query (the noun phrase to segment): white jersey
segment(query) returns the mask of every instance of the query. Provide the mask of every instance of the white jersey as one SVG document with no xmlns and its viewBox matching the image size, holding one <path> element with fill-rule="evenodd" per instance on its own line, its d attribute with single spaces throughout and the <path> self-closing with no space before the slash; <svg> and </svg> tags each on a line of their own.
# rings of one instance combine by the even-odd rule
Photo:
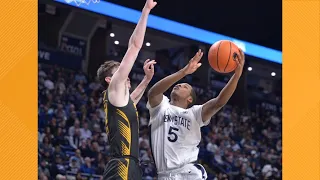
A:
<svg viewBox="0 0 320 180">
<path fill-rule="evenodd" d="M 180 168 L 189 163 L 196 161 L 198 157 L 199 150 L 198 146 L 201 140 L 201 133 L 200 128 L 205 125 L 209 125 L 209 119 L 203 122 L 201 113 L 202 109 L 202 105 L 195 105 L 188 109 L 184 109 L 170 104 L 169 99 L 164 95 L 162 102 L 157 106 L 153 108 L 150 107 L 149 102 L 147 103 L 147 107 L 149 110 L 150 116 L 150 120 L 149 124 L 151 127 L 151 146 L 155 162 L 158 172 L 163 172 L 174 169 Z"/>
</svg>

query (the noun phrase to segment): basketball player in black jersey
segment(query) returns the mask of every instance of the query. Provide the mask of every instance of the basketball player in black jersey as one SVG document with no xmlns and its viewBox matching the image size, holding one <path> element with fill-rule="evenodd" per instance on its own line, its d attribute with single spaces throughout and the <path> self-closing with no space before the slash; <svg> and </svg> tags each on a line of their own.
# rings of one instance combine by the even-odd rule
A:
<svg viewBox="0 0 320 180">
<path fill-rule="evenodd" d="M 103 98 L 106 117 L 106 130 L 108 134 L 108 139 L 110 146 L 109 154 L 111 158 L 106 167 L 103 177 L 104 180 L 138 180 L 142 179 L 141 169 L 140 171 L 138 156 L 139 158 L 139 121 L 136 106 L 143 94 L 154 73 L 154 69 L 153 65 L 157 62 L 147 60 L 145 63 L 144 68 L 146 75 L 144 79 L 130 95 L 129 90 L 131 86 L 128 76 L 143 44 L 146 28 L 148 16 L 150 12 L 157 4 L 154 0 L 147 0 L 138 23 L 133 33 L 130 38 L 127 51 L 120 64 L 114 61 L 108 61 L 101 65 L 97 72 L 98 77 L 100 81 L 107 88 L 103 93 Z"/>
</svg>

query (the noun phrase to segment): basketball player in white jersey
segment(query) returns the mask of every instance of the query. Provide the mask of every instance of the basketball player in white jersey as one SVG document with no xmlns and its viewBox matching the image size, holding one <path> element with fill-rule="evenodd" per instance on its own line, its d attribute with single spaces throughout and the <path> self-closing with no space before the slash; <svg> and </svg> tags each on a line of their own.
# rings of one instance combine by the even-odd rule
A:
<svg viewBox="0 0 320 180">
<path fill-rule="evenodd" d="M 164 94 L 171 86 L 187 75 L 194 73 L 201 65 L 199 62 L 203 55 L 200 49 L 184 68 L 173 74 L 164 78 L 158 82 L 149 90 L 147 107 L 150 114 L 151 146 L 158 175 L 158 179 L 163 180 L 167 180 L 171 179 L 178 180 L 198 180 L 207 179 L 207 174 L 202 165 L 193 163 L 198 159 L 199 150 L 198 146 L 201 140 L 201 133 L 200 128 L 209 124 L 211 117 L 219 111 L 228 101 L 236 89 L 238 81 L 241 76 L 245 60 L 244 53 L 239 49 L 238 56 L 234 59 L 237 63 L 237 67 L 234 74 L 226 85 L 217 97 L 208 101 L 202 105 L 194 105 L 196 96 L 192 86 L 186 83 L 182 83 L 175 85 L 171 93 L 169 100 Z"/>
</svg>

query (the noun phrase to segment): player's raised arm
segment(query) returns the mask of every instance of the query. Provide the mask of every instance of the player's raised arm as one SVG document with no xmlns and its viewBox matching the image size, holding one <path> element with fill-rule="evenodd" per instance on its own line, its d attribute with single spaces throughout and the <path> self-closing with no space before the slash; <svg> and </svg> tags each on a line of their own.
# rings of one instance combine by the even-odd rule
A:
<svg viewBox="0 0 320 180">
<path fill-rule="evenodd" d="M 128 101 L 124 98 L 126 91 L 126 83 L 129 74 L 137 57 L 140 50 L 143 44 L 146 28 L 148 16 L 152 8 L 156 6 L 157 3 L 153 0 L 147 0 L 145 5 L 142 11 L 142 14 L 136 27 L 133 33 L 130 38 L 127 51 L 121 62 L 121 63 L 118 69 L 114 74 L 111 79 L 109 86 L 108 91 L 110 98 L 111 99 L 109 99 L 111 103 L 116 105 L 118 104 L 122 104 L 122 102 L 117 102 L 120 101 Z"/>
<path fill-rule="evenodd" d="M 143 68 L 145 73 L 145 75 L 143 79 L 139 85 L 136 88 L 130 95 L 131 98 L 135 104 L 138 104 L 141 98 L 144 93 L 147 86 L 151 80 L 154 74 L 154 66 L 156 63 L 156 61 L 155 60 L 149 61 L 151 60 L 147 59 L 144 64 Z"/>
<path fill-rule="evenodd" d="M 189 74 L 191 74 L 197 70 L 201 65 L 200 61 L 203 55 L 203 53 L 199 48 L 199 50 L 195 55 L 184 68 L 175 73 L 168 76 L 159 81 L 152 87 L 150 89 L 148 93 L 148 100 L 151 107 L 155 107 L 161 103 L 163 97 L 163 93 L 169 89 L 172 85 L 184 77 Z"/>
<path fill-rule="evenodd" d="M 210 100 L 203 105 L 202 112 L 202 120 L 205 121 L 209 119 L 225 105 L 229 100 L 233 94 L 237 86 L 239 80 L 241 76 L 243 68 L 245 61 L 245 57 L 243 51 L 240 48 L 239 51 L 240 56 L 239 59 L 236 59 L 237 65 L 237 67 L 234 74 L 231 78 L 227 84 L 216 98 Z"/>
</svg>

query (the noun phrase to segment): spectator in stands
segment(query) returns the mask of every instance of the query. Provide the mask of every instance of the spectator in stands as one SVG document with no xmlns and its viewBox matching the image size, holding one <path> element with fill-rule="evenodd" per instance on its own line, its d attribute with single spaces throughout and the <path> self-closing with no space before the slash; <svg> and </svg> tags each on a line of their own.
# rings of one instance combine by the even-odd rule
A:
<svg viewBox="0 0 320 180">
<path fill-rule="evenodd" d="M 82 156 L 81 157 L 81 153 L 80 149 L 76 149 L 75 151 L 75 155 L 70 158 L 69 164 L 72 163 L 71 160 L 76 160 L 76 165 L 79 169 L 81 166 L 84 162 L 84 160 Z"/>
<path fill-rule="evenodd" d="M 229 180 L 227 175 L 223 173 L 219 173 L 218 175 L 219 176 L 214 179 L 216 180 Z"/>
<path fill-rule="evenodd" d="M 53 147 L 48 136 L 45 136 L 43 139 L 43 141 L 40 145 L 39 149 L 40 153 L 44 154 L 47 153 L 52 154 L 53 152 Z"/>
<path fill-rule="evenodd" d="M 103 175 L 103 174 L 105 167 L 105 161 L 103 160 L 101 160 L 98 165 L 96 173 L 98 175 Z"/>
<path fill-rule="evenodd" d="M 68 179 L 64 176 L 60 174 L 59 173 L 56 177 L 56 180 L 66 180 Z"/>
<path fill-rule="evenodd" d="M 55 134 L 57 130 L 57 121 L 56 117 L 52 117 L 51 121 L 49 122 L 50 132 L 50 133 Z M 53 112 L 53 109 L 52 108 L 48 108 L 48 114 L 51 110 Z M 53 113 L 50 113 L 51 115 L 49 116 L 53 116 Z"/>
<path fill-rule="evenodd" d="M 57 83 L 56 86 L 57 90 L 59 95 L 63 95 L 66 90 L 65 82 L 63 78 L 60 78 Z"/>
<path fill-rule="evenodd" d="M 75 75 L 75 80 L 76 84 L 78 82 L 83 82 L 85 85 L 87 83 L 87 79 L 84 73 L 80 71 Z"/>
<path fill-rule="evenodd" d="M 69 138 L 69 144 L 72 148 L 77 149 L 80 147 L 81 139 L 81 133 L 79 128 L 76 128 L 74 132 L 74 135 L 70 137 Z"/>
<path fill-rule="evenodd" d="M 100 135 L 99 133 L 98 142 L 100 152 L 106 152 L 107 148 L 106 150 L 106 143 L 105 138 L 106 140 L 105 136 L 106 134 L 105 133 L 101 133 Z"/>
<path fill-rule="evenodd" d="M 79 171 L 76 175 L 76 180 L 84 180 L 84 177 L 83 179 L 80 172 Z"/>
<path fill-rule="evenodd" d="M 218 149 L 218 147 L 215 142 L 215 139 L 211 139 L 208 143 L 206 147 L 206 150 L 211 153 L 215 153 Z"/>
<path fill-rule="evenodd" d="M 50 173 L 49 169 L 48 162 L 44 160 L 41 160 L 41 162 L 38 168 L 38 174 L 40 175 L 42 172 L 44 176 L 49 177 L 50 177 Z"/>
<path fill-rule="evenodd" d="M 69 171 L 76 174 L 80 169 L 80 166 L 79 159 L 75 157 L 71 157 L 73 158 L 70 158 L 70 162 L 69 164 L 68 171 Z"/>
<path fill-rule="evenodd" d="M 222 153 L 220 149 L 218 148 L 214 153 L 214 162 L 220 165 L 224 165 L 224 162 L 221 155 Z"/>
<path fill-rule="evenodd" d="M 42 141 L 45 136 L 49 138 L 49 142 L 50 141 L 52 140 L 54 136 L 51 134 L 51 130 L 49 126 L 47 126 L 46 128 L 45 126 L 45 130 L 43 134 L 42 132 L 40 136 L 40 141 Z"/>
<path fill-rule="evenodd" d="M 88 157 L 92 158 L 91 159 L 91 161 L 95 161 L 97 158 L 98 160 L 98 158 L 100 151 L 99 145 L 97 141 L 93 141 L 91 142 L 90 153 Z"/>
<path fill-rule="evenodd" d="M 88 140 L 82 140 L 81 142 L 81 146 L 79 148 L 80 152 L 81 150 L 81 155 L 82 157 L 86 157 L 89 156 L 90 152 L 90 149 L 88 145 Z"/>
<path fill-rule="evenodd" d="M 39 172 L 39 180 L 47 180 L 49 179 L 47 178 L 51 176 L 46 176 L 42 171 L 40 174 Z"/>
<path fill-rule="evenodd" d="M 55 114 L 56 117 L 62 119 L 63 120 L 67 120 L 67 118 L 65 110 L 63 109 L 63 105 L 62 104 L 58 104 L 57 109 L 56 109 L 54 114 Z"/>
<path fill-rule="evenodd" d="M 44 86 L 49 90 L 53 90 L 55 86 L 54 87 L 54 83 L 50 80 L 50 77 L 47 77 L 49 78 L 44 81 Z"/>
<path fill-rule="evenodd" d="M 83 128 L 80 129 L 81 135 L 81 139 L 91 139 L 92 137 L 92 133 L 88 128 L 88 123 L 86 122 L 83 123 Z"/>
<path fill-rule="evenodd" d="M 145 110 L 141 115 L 140 118 L 140 126 L 147 126 L 148 124 L 147 114 Z"/>
<path fill-rule="evenodd" d="M 96 115 L 98 119 L 105 119 L 105 113 L 103 109 L 100 108 L 96 110 Z M 102 103 L 102 98 L 101 101 L 100 103 Z"/>
<path fill-rule="evenodd" d="M 277 142 L 276 147 L 277 151 L 280 153 L 282 152 L 282 141 L 280 138 Z"/>
<path fill-rule="evenodd" d="M 95 81 L 93 81 L 89 84 L 89 88 L 94 91 L 96 91 L 101 88 L 101 85 L 98 79 L 96 77 Z"/>
<path fill-rule="evenodd" d="M 236 151 L 240 150 L 240 147 L 238 143 L 236 143 L 233 139 L 231 142 L 231 147 L 233 151 Z"/>
<path fill-rule="evenodd" d="M 56 145 L 66 145 L 66 140 L 62 127 L 58 127 L 55 135 L 53 139 L 53 144 Z"/>
<path fill-rule="evenodd" d="M 70 127 L 74 126 L 76 120 L 78 120 L 77 115 L 77 114 L 74 108 L 75 106 L 72 104 L 71 104 L 68 111 L 69 117 L 66 124 L 66 128 L 69 128 L 70 130 Z M 68 135 L 70 135 L 69 132 Z"/>
<path fill-rule="evenodd" d="M 247 176 L 247 166 L 245 163 L 241 165 L 240 173 L 234 178 L 236 179 L 238 179 L 241 180 L 239 179 L 244 180 L 250 180 L 250 177 Z"/>
<path fill-rule="evenodd" d="M 64 165 L 61 157 L 59 157 L 61 156 L 57 154 L 55 157 L 55 161 L 51 166 L 50 172 L 51 176 L 51 177 L 55 177 L 59 174 L 64 174 L 62 175 L 66 174 L 66 169 Z"/>
<path fill-rule="evenodd" d="M 64 162 L 66 159 L 66 155 L 65 154 L 61 149 L 59 144 L 58 144 L 55 146 L 54 155 L 55 156 L 59 155 Z"/>
<path fill-rule="evenodd" d="M 89 127 L 90 130 L 93 131 L 98 132 L 96 131 L 101 131 L 101 127 L 104 127 L 100 125 L 103 125 L 101 119 L 98 118 L 96 114 L 91 114 L 91 118 L 89 119 L 92 120 L 88 123 Z"/>
<path fill-rule="evenodd" d="M 248 135 L 244 138 L 242 139 L 240 143 L 244 148 L 247 152 L 251 152 L 252 150 L 256 150 L 255 142 L 253 140 L 250 136 L 250 134 Z"/>
<path fill-rule="evenodd" d="M 90 174 L 94 174 L 95 172 L 95 171 L 91 164 L 91 159 L 88 157 L 85 158 L 85 163 L 81 166 L 80 171 L 80 172 Z"/>
<path fill-rule="evenodd" d="M 80 121 L 77 119 L 76 119 L 73 126 L 70 127 L 68 131 L 68 135 L 72 137 L 74 135 L 75 131 L 75 129 L 80 128 Z"/>
<path fill-rule="evenodd" d="M 143 175 L 145 176 L 145 180 L 153 180 L 152 176 L 153 177 L 155 177 L 155 170 L 152 164 L 150 163 L 148 163 L 144 165 L 143 168 Z"/>
<path fill-rule="evenodd" d="M 91 159 L 91 163 L 94 167 L 98 167 L 99 163 L 99 162 L 103 161 L 103 156 L 101 152 L 97 154 L 96 157 L 95 157 Z"/>
<path fill-rule="evenodd" d="M 266 164 L 261 171 L 262 173 L 262 175 L 264 180 L 273 179 L 279 179 L 281 178 L 281 174 L 280 176 L 278 169 L 269 164 Z"/>
</svg>

